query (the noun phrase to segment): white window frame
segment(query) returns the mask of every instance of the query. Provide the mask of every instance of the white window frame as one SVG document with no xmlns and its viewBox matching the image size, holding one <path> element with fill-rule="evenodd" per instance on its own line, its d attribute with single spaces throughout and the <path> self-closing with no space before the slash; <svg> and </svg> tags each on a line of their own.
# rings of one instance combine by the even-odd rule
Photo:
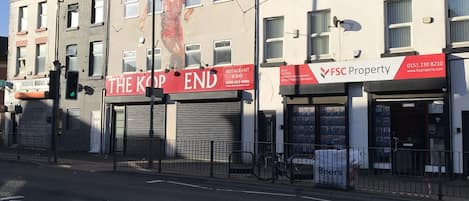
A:
<svg viewBox="0 0 469 201">
<path fill-rule="evenodd" d="M 75 29 L 79 27 L 79 4 L 77 3 L 75 4 L 70 4 L 68 5 L 67 14 L 67 28 L 70 29 Z M 71 9 L 71 7 L 73 7 L 76 6 L 76 9 Z M 76 20 L 73 19 L 77 18 L 76 19 Z"/>
<path fill-rule="evenodd" d="M 45 1 L 43 2 L 39 2 L 38 5 L 38 21 L 37 28 L 47 28 L 47 14 L 48 10 L 47 9 L 47 2 Z"/>
<path fill-rule="evenodd" d="M 90 69 L 89 76 L 103 76 L 104 65 L 104 42 L 102 41 L 92 41 L 90 47 Z M 95 66 L 95 57 L 99 56 L 100 54 L 102 58 L 101 63 L 102 61 L 101 66 Z M 101 44 L 102 48 L 101 47 L 101 52 L 97 52 L 95 49 L 95 44 Z M 96 69 L 100 69 L 101 72 L 98 74 L 96 74 Z"/>
<path fill-rule="evenodd" d="M 331 54 L 331 31 L 329 28 L 329 32 L 313 33 L 312 32 L 311 22 L 308 23 L 310 23 L 309 27 L 310 25 L 309 31 L 310 29 L 310 37 L 308 38 L 310 47 L 309 54 L 311 60 L 326 59 L 328 59 L 332 57 Z M 324 54 L 317 55 L 313 54 L 313 47 L 311 47 L 312 42 L 314 37 L 321 37 L 324 36 L 328 36 L 329 38 L 328 42 L 329 44 L 328 49 L 328 53 Z M 312 15 L 315 13 L 328 12 L 330 17 L 331 15 L 331 11 L 329 10 L 317 10 L 319 11 L 314 11 L 309 13 L 309 17 L 311 20 Z M 331 24 L 330 21 L 328 25 L 330 28 Z"/>
<path fill-rule="evenodd" d="M 187 8 L 192 8 L 202 6 L 202 0 L 198 0 L 201 1 L 197 4 L 191 5 L 187 5 L 187 0 L 184 0 L 184 7 Z"/>
<path fill-rule="evenodd" d="M 159 62 L 159 68 L 156 67 L 158 66 L 156 62 L 155 63 L 155 71 L 162 71 L 161 48 L 155 48 L 155 61 L 157 61 L 158 61 L 157 57 L 158 58 L 159 57 L 160 64 Z M 146 71 L 151 71 L 152 50 L 151 49 L 147 49 L 146 60 Z"/>
<path fill-rule="evenodd" d="M 137 0 L 124 0 L 124 17 L 125 19 L 129 19 L 139 17 L 139 1 Z M 127 16 L 126 13 L 127 15 L 127 10 L 129 6 L 136 6 L 136 14 L 134 15 Z"/>
<path fill-rule="evenodd" d="M 151 4 L 153 0 L 147 0 L 148 14 L 148 15 L 152 15 L 152 13 L 159 14 L 163 12 L 164 2 L 164 0 L 156 0 L 159 1 L 161 2 L 161 8 L 160 10 L 156 10 L 156 12 L 152 12 L 152 4 Z M 156 8 L 156 5 L 155 6 Z"/>
<path fill-rule="evenodd" d="M 469 15 L 451 17 L 449 13 L 447 14 L 448 18 L 447 39 L 447 43 L 451 45 L 451 47 L 456 48 L 460 47 L 464 47 L 469 46 L 469 40 L 467 41 L 456 42 L 452 42 L 451 35 L 451 27 L 454 22 L 469 21 Z M 450 5 L 451 0 L 447 0 L 448 4 L 447 6 L 448 8 L 448 13 L 450 9 L 449 3 Z"/>
<path fill-rule="evenodd" d="M 26 46 L 21 46 L 23 47 L 17 47 L 17 61 L 16 67 L 15 76 L 17 76 L 25 72 L 26 68 L 27 56 L 27 51 Z M 20 53 L 24 52 L 24 55 Z"/>
<path fill-rule="evenodd" d="M 199 43 L 193 43 L 191 44 L 186 44 L 185 47 L 185 68 L 189 69 L 192 68 L 201 68 L 199 67 L 203 64 L 199 63 L 200 64 L 196 64 L 188 65 L 188 56 L 187 58 L 188 53 L 199 53 L 200 61 L 201 62 L 202 62 L 201 48 L 201 44 Z M 187 48 L 190 46 L 199 46 L 199 49 L 197 50 L 189 50 L 188 52 Z"/>
<path fill-rule="evenodd" d="M 232 41 L 230 40 L 217 40 L 219 41 L 214 41 L 213 52 L 213 62 L 214 66 L 227 66 L 232 64 Z M 218 50 L 229 50 L 230 52 L 230 62 L 225 64 L 217 64 L 216 57 L 216 51 Z M 216 47 L 217 42 L 218 43 L 222 43 L 223 42 L 229 42 L 229 46 L 220 47 Z"/>
<path fill-rule="evenodd" d="M 76 71 L 80 70 L 78 68 L 78 45 L 76 44 L 71 44 L 66 46 L 66 61 L 67 71 Z M 77 65 L 76 68 L 78 69 L 70 69 L 69 66 L 70 60 L 71 58 L 75 58 L 77 60 L 76 65 Z M 69 53 L 68 49 L 74 46 L 75 48 L 75 52 L 71 53 Z"/>
<path fill-rule="evenodd" d="M 27 32 L 28 30 L 28 22 L 27 17 L 28 19 L 28 13 L 27 11 L 28 7 L 26 6 L 21 6 L 23 7 L 19 7 L 18 14 L 18 32 Z"/>
<path fill-rule="evenodd" d="M 91 23 L 94 24 L 100 24 L 104 23 L 104 4 L 105 4 L 104 0 L 92 0 L 92 10 Z M 101 14 L 99 18 L 96 16 L 98 16 L 97 14 L 99 9 L 101 9 Z M 100 5 L 96 2 L 101 2 Z"/>
<path fill-rule="evenodd" d="M 36 47 L 36 57 L 35 68 L 35 72 L 36 74 L 45 73 L 46 69 L 46 55 L 47 48 L 46 44 L 37 44 Z M 42 71 L 39 71 L 40 59 L 43 59 L 43 67 Z M 41 55 L 41 53 L 40 48 L 43 47 L 44 49 L 43 54 L 45 55 Z"/>
<path fill-rule="evenodd" d="M 232 1 L 234 0 L 213 0 L 214 5 L 215 4 L 222 3 Z"/>
<path fill-rule="evenodd" d="M 400 1 L 398 0 L 389 0 L 385 1 L 385 9 L 386 17 L 385 15 L 386 23 L 386 27 L 385 40 L 386 38 L 385 46 L 389 53 L 397 53 L 401 52 L 412 51 L 413 49 L 413 25 L 412 27 L 413 19 L 413 12 L 412 10 L 411 20 L 410 22 L 393 24 L 389 24 L 388 20 L 389 18 L 388 6 L 386 5 L 390 2 L 395 1 Z M 410 29 L 410 42 L 409 46 L 405 47 L 390 48 L 390 30 L 392 29 L 403 28 L 405 27 L 409 27 Z M 413 4 L 413 0 L 411 0 L 412 5 Z M 414 7 L 410 8 L 413 9 L 413 8 Z"/>
<path fill-rule="evenodd" d="M 137 54 L 136 50 L 129 50 L 127 51 L 123 51 L 122 62 L 122 71 L 124 74 L 129 73 L 133 73 L 137 72 L 137 65 L 136 65 L 135 66 L 135 71 L 127 71 L 126 72 L 125 65 L 129 60 L 132 61 L 132 58 L 135 63 L 135 65 L 137 62 Z M 133 56 L 125 56 L 128 54 L 133 54 Z"/>
<path fill-rule="evenodd" d="M 264 52 L 263 50 L 264 61 L 268 63 L 275 62 L 280 62 L 284 60 L 284 41 L 285 33 L 283 33 L 283 37 L 275 38 L 267 38 L 267 31 L 264 31 L 264 46 L 263 44 Z M 278 58 L 267 58 L 267 44 L 270 43 L 274 42 L 278 42 L 281 41 L 282 43 L 282 57 Z M 283 31 L 285 31 L 285 20 L 284 16 L 278 16 L 276 17 L 272 17 L 264 18 L 264 30 L 266 30 L 267 26 L 267 21 L 272 20 L 278 19 L 282 19 L 284 24 Z"/>
</svg>

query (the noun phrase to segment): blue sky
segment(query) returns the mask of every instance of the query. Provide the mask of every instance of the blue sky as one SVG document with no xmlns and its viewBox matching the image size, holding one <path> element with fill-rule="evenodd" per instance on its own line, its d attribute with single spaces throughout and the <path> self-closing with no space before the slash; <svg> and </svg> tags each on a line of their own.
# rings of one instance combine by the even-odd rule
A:
<svg viewBox="0 0 469 201">
<path fill-rule="evenodd" d="M 8 26 L 9 14 L 9 1 L 7 0 L 0 0 L 0 36 L 7 36 L 8 34 L 8 30 L 9 24 Z"/>
</svg>

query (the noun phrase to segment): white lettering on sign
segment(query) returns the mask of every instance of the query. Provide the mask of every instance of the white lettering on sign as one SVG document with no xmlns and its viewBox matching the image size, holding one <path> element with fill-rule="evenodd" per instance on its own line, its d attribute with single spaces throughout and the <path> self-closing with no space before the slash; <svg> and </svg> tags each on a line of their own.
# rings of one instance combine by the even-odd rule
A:
<svg viewBox="0 0 469 201">
<path fill-rule="evenodd" d="M 116 80 L 115 78 L 109 78 L 108 80 L 110 84 L 110 92 L 111 94 L 114 93 L 114 84 Z"/>
<path fill-rule="evenodd" d="M 193 89 L 208 89 L 213 88 L 215 87 L 218 80 L 218 78 L 216 74 L 212 74 L 208 71 L 199 74 L 195 72 L 189 72 L 185 74 L 184 89 L 188 90 Z"/>
<path fill-rule="evenodd" d="M 119 78 L 121 79 L 117 79 L 116 90 L 117 94 L 118 93 L 124 92 L 125 86 L 125 82 L 123 78 Z"/>
<path fill-rule="evenodd" d="M 145 91 L 145 87 L 143 83 L 143 82 L 145 79 L 145 77 L 144 76 L 140 76 L 138 77 L 137 78 L 137 87 L 136 91 L 139 92 L 143 92 Z"/>
<path fill-rule="evenodd" d="M 126 85 L 125 90 L 126 88 L 125 93 L 131 93 L 133 92 L 132 87 L 132 83 L 131 83 L 133 78 L 132 77 L 128 77 L 124 80 L 126 80 Z"/>
</svg>

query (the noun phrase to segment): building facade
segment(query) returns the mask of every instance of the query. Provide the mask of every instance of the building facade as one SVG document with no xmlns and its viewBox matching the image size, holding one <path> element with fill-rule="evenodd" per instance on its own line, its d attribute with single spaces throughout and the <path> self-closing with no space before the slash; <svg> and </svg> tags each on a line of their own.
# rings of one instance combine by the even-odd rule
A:
<svg viewBox="0 0 469 201">
<path fill-rule="evenodd" d="M 15 0 L 10 2 L 9 48 L 7 78 L 14 86 L 5 88 L 5 104 L 8 108 L 8 112 L 5 113 L 5 121 L 4 130 L 6 138 L 5 143 L 8 145 L 16 144 L 20 141 L 24 144 L 40 147 L 49 147 L 50 143 L 50 126 L 51 108 L 52 102 L 45 99 L 45 92 L 48 91 L 48 78 L 49 70 L 53 69 L 52 63 L 55 57 L 55 52 L 56 14 L 57 4 L 53 1 L 23 0 Z M 15 106 L 23 111 L 15 111 Z"/>
<path fill-rule="evenodd" d="M 109 0 L 94 0 L 90 1 L 72 0 L 67 0 L 60 3 L 60 17 L 58 23 L 59 31 L 57 36 L 58 40 L 58 59 L 62 65 L 61 88 L 61 97 L 60 104 L 62 124 L 62 134 L 58 139 L 59 149 L 71 151 L 89 151 L 97 153 L 101 152 L 102 107 L 107 57 L 107 49 L 108 45 L 107 37 Z M 78 92 L 74 99 L 67 99 L 67 74 L 70 72 L 78 72 Z"/>
<path fill-rule="evenodd" d="M 7 78 L 7 70 L 8 50 L 8 37 L 0 37 L 0 79 L 2 80 L 6 80 Z M 0 115 L 0 127 L 2 130 L 0 137 L 0 146 L 4 144 L 5 134 L 3 130 L 3 123 L 5 107 L 4 106 L 4 90 L 3 88 L 0 92 L 0 105 L 2 106 L 3 110 L 1 114 Z"/>
</svg>

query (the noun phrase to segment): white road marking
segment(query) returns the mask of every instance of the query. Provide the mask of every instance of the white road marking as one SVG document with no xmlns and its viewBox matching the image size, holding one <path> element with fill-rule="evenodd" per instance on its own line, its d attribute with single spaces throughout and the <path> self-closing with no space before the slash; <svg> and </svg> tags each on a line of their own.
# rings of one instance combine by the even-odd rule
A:
<svg viewBox="0 0 469 201">
<path fill-rule="evenodd" d="M 20 200 L 24 199 L 24 196 L 9 196 L 11 197 L 6 197 L 0 198 L 0 201 L 9 201 Z"/>
<path fill-rule="evenodd" d="M 321 201 L 331 201 L 329 200 L 319 198 L 317 198 L 306 196 L 301 196 L 301 198 L 310 200 Z"/>
<path fill-rule="evenodd" d="M 146 182 L 147 184 L 164 183 L 168 183 L 176 185 L 184 186 L 189 187 L 202 189 L 209 190 L 221 191 L 230 192 L 234 192 L 250 194 L 267 195 L 273 196 L 288 197 L 297 197 L 303 199 L 318 201 L 332 201 L 330 200 L 324 199 L 306 196 L 300 196 L 293 194 L 276 193 L 272 192 L 253 191 L 233 190 L 232 189 L 214 188 L 206 187 L 198 185 L 186 183 L 172 181 L 160 180 L 151 180 Z"/>
</svg>

